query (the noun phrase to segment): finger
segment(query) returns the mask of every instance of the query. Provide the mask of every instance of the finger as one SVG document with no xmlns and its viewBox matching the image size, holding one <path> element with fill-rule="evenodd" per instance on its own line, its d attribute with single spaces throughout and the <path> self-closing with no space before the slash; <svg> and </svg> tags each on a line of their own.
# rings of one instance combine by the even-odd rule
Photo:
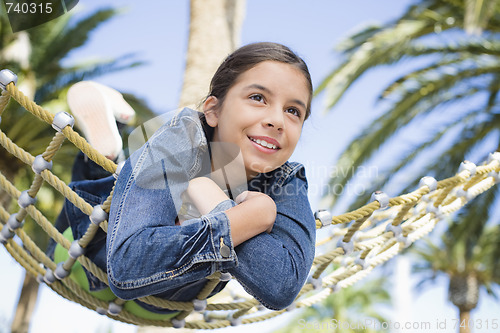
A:
<svg viewBox="0 0 500 333">
<path fill-rule="evenodd" d="M 238 205 L 239 204 L 244 201 L 245 201 L 248 195 L 248 191 L 245 191 L 243 192 L 236 197 L 235 201 Z"/>
</svg>

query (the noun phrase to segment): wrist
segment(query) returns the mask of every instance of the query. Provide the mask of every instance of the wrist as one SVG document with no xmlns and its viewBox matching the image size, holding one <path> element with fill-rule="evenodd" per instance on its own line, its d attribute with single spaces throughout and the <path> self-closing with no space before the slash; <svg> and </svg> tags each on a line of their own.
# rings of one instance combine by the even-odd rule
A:
<svg viewBox="0 0 500 333">
<path fill-rule="evenodd" d="M 218 205 L 224 201 L 229 199 L 227 195 L 219 188 L 215 182 L 210 179 L 206 177 L 198 177 L 190 181 L 188 186 L 187 193 L 191 201 L 201 214 L 202 215 L 206 215 L 211 211 Z"/>
</svg>

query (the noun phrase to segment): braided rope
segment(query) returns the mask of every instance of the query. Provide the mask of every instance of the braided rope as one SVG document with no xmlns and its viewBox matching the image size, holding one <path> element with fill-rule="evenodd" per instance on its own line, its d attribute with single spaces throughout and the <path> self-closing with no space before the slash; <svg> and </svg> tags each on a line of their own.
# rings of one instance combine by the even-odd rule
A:
<svg viewBox="0 0 500 333">
<path fill-rule="evenodd" d="M 66 137 L 71 142 L 93 161 L 100 165 L 106 170 L 112 173 L 116 172 L 116 164 L 112 161 L 103 156 L 95 149 L 88 144 L 88 142 L 70 127 L 65 127 L 62 132 Z M 26 96 L 12 83 L 11 83 L 6 86 L 7 92 L 23 107 L 38 118 L 51 125 L 54 119 L 54 115 L 50 112 L 37 105 L 36 103 L 32 101 Z"/>
<path fill-rule="evenodd" d="M 499 181 L 500 161 L 492 158 L 489 162 L 477 167 L 474 174 L 468 169 L 462 170 L 454 176 L 437 182 L 437 188 L 433 191 L 427 186 L 421 186 L 414 191 L 388 200 L 388 207 L 384 208 L 379 201 L 374 201 L 356 210 L 330 218 L 332 222 L 316 219 L 317 229 L 330 225 L 347 224 L 347 227 L 333 229 L 331 235 L 317 242 L 317 250 L 325 248 L 325 253 L 316 255 L 311 270 L 311 280 L 306 283 L 289 309 L 307 307 L 322 301 L 332 293 L 350 286 L 367 276 L 375 268 L 393 257 L 406 247 L 431 232 L 440 220 L 459 209 L 476 196 L 488 190 Z M 185 327 L 195 329 L 215 329 L 237 324 L 247 324 L 268 320 L 287 311 L 270 311 L 263 308 L 258 301 L 245 294 L 242 298 L 219 303 L 210 300 L 203 312 L 204 320 L 195 319 L 193 302 L 174 302 L 151 296 L 139 299 L 144 302 L 159 307 L 180 311 L 175 318 L 176 323 L 185 322 Z M 22 243 L 22 247 L 11 238 L 4 242 L 7 250 L 29 273 L 41 278 L 50 270 L 56 270 L 56 265 L 21 228 L 13 230 Z M 42 156 L 47 161 L 52 160 L 66 138 L 94 161 L 110 172 L 116 172 L 116 165 L 93 149 L 77 132 L 67 125 L 61 132 L 57 132 Z M 49 170 L 45 169 L 36 175 L 27 193 L 34 198 L 44 181 L 53 187 L 85 214 L 91 215 L 93 208 Z M 107 309 L 110 303 L 99 299 L 84 290 L 69 277 L 52 283 L 48 286 L 67 299 L 77 302 L 92 310 Z M 51 124 L 54 116 L 27 98 L 10 82 L 0 95 L 0 116 L 4 110 L 11 97 L 27 110 L 46 123 Z M 29 214 L 48 235 L 67 250 L 71 244 L 33 204 L 17 211 L 16 220 L 21 221 Z M 142 318 L 124 309 L 116 315 L 107 314 L 110 318 L 132 324 L 174 327 L 174 320 L 150 320 Z M 9 152 L 27 165 L 33 165 L 35 158 L 12 141 L 0 130 L 0 144 Z M 84 255 L 76 259 L 69 258 L 62 266 L 68 272 L 77 261 L 100 280 L 107 283 L 107 275 Z M 16 201 L 22 193 L 0 173 L 0 188 Z M 203 301 L 219 283 L 220 273 L 215 273 L 197 298 Z M 84 249 L 97 232 L 98 226 L 91 224 L 84 236 L 76 241 Z M 6 224 L 12 214 L 0 206 L 1 230 L 11 227 Z M 114 187 L 101 209 L 109 212 Z M 103 221 L 99 226 L 106 231 L 108 221 Z M 122 306 L 125 300 L 115 299 L 114 304 Z M 331 266 L 331 271 L 326 273 Z"/>
<path fill-rule="evenodd" d="M 0 96 L 0 117 L 3 112 L 8 104 L 10 100 L 10 95 L 7 91 L 3 90 L 2 89 Z"/>
</svg>

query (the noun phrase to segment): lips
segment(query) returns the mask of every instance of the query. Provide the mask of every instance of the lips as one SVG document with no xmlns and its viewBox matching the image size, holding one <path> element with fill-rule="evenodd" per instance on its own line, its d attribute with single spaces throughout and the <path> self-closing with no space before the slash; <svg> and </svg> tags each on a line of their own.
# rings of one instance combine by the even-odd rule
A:
<svg viewBox="0 0 500 333">
<path fill-rule="evenodd" d="M 281 149 L 280 145 L 278 141 L 272 138 L 265 136 L 249 136 L 248 138 L 255 144 L 260 147 L 271 150 L 276 151 L 280 149 Z"/>
</svg>

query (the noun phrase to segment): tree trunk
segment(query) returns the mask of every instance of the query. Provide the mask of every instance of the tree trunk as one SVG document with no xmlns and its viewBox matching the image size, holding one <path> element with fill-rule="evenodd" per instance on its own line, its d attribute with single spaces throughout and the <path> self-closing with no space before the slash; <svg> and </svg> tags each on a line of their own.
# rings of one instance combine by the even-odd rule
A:
<svg viewBox="0 0 500 333">
<path fill-rule="evenodd" d="M 36 303 L 39 285 L 35 277 L 34 277 L 26 271 L 23 285 L 21 291 L 15 316 L 11 326 L 11 333 L 27 333 L 28 331 L 31 319 L 34 309 Z"/>
<path fill-rule="evenodd" d="M 211 78 L 224 58 L 239 46 L 240 38 L 240 32 L 244 15 L 245 0 L 190 0 L 190 27 L 185 71 L 183 85 L 179 103 L 180 107 L 187 106 L 196 107 L 203 99 L 207 95 Z"/>
<path fill-rule="evenodd" d="M 495 13 L 495 7 L 497 4 L 497 0 L 466 0 L 465 4 L 464 27 L 466 32 L 471 35 L 481 35 L 493 13 Z"/>
<path fill-rule="evenodd" d="M 449 289 L 448 290 L 449 299 L 456 307 L 462 311 L 468 312 L 476 308 L 479 300 L 479 283 L 477 278 L 475 274 L 472 272 L 464 276 L 462 275 L 455 275 L 450 277 Z"/>
<path fill-rule="evenodd" d="M 470 319 L 470 311 L 460 309 L 459 312 L 459 333 L 470 333 L 471 331 L 469 323 Z"/>
<path fill-rule="evenodd" d="M 449 291 L 448 289 L 449 300 L 459 309 L 459 333 L 468 333 L 471 331 L 469 323 L 470 317 L 470 312 L 477 306 L 479 299 L 479 283 L 475 273 L 471 271 L 469 274 L 463 275 L 454 275 L 450 276 Z"/>
</svg>

